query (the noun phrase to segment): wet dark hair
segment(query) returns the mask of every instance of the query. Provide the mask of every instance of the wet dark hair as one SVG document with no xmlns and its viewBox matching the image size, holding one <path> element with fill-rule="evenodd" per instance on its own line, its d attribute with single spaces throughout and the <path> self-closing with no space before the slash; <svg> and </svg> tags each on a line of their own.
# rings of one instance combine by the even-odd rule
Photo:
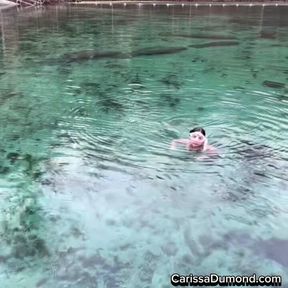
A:
<svg viewBox="0 0 288 288">
<path fill-rule="evenodd" d="M 189 133 L 198 132 L 202 133 L 205 137 L 206 135 L 206 134 L 205 130 L 201 127 L 196 127 L 192 129 L 191 129 Z"/>
</svg>

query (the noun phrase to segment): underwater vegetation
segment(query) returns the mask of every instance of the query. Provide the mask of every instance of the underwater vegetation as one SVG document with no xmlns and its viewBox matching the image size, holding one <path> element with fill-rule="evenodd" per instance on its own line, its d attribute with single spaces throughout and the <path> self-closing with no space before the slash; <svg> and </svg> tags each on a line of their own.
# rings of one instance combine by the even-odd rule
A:
<svg viewBox="0 0 288 288">
<path fill-rule="evenodd" d="M 136 73 L 136 75 L 131 78 L 133 79 L 130 79 L 129 84 L 138 85 L 138 87 L 143 86 L 143 84 L 142 86 L 143 82 L 139 74 L 140 73 Z"/>
<path fill-rule="evenodd" d="M 42 196 L 42 192 L 38 186 L 39 181 L 42 174 L 42 170 L 39 165 L 43 159 L 27 153 L 7 151 L 2 159 L 3 166 L 2 173 L 5 172 L 5 178 L 11 181 L 15 187 L 10 189 L 3 199 L 5 202 L 1 207 L 0 238 L 0 259 L 5 265 L 7 271 L 20 271 L 27 268 L 31 264 L 40 259 L 43 260 L 50 256 L 50 252 L 47 243 L 46 224 L 45 216 L 39 200 Z"/>
<path fill-rule="evenodd" d="M 126 106 L 117 99 L 110 94 L 118 87 L 114 84 L 115 85 L 109 85 L 108 89 L 103 87 L 105 86 L 98 83 L 88 82 L 84 82 L 80 84 L 81 90 L 87 95 L 94 98 L 95 100 L 95 106 L 99 108 L 106 113 L 114 111 L 115 112 L 124 112 Z"/>
<path fill-rule="evenodd" d="M 180 97 L 174 94 L 171 94 L 164 93 L 160 94 L 160 102 L 161 100 L 160 104 L 163 105 L 167 105 L 172 108 L 176 108 L 179 103 L 180 105 Z"/>
<path fill-rule="evenodd" d="M 42 233 L 43 231 L 43 220 L 41 208 L 38 202 L 38 197 L 41 195 L 39 191 L 35 190 L 34 185 L 27 185 L 23 182 L 17 189 L 15 195 L 8 196 L 9 207 L 5 208 L 2 212 L 4 216 L 0 228 L 0 237 L 2 244 L 0 245 L 6 247 L 3 257 L 10 258 L 18 258 L 22 259 L 26 257 L 41 257 L 48 256 L 49 252 L 44 240 Z"/>
<path fill-rule="evenodd" d="M 115 111 L 122 112 L 124 111 L 125 106 L 118 101 L 112 98 L 107 98 L 103 100 L 98 102 L 97 104 L 100 105 L 102 110 L 107 113 L 111 111 Z"/>
<path fill-rule="evenodd" d="M 181 85 L 181 83 L 176 74 L 170 74 L 166 76 L 159 81 L 168 86 L 168 88 L 172 88 L 171 87 L 176 89 L 180 89 Z"/>
<path fill-rule="evenodd" d="M 12 89 L 2 90 L 1 92 L 0 95 L 0 105 L 3 105 L 6 101 L 11 99 L 12 98 L 20 98 L 24 96 L 25 95 L 21 92 L 15 91 Z"/>
<path fill-rule="evenodd" d="M 247 160 L 254 159 L 258 159 L 273 158 L 273 156 L 275 156 L 272 148 L 264 144 L 256 144 L 250 141 L 249 141 L 242 139 L 239 141 L 245 146 L 240 149 L 237 150 L 237 154 L 242 157 L 243 157 Z"/>
<path fill-rule="evenodd" d="M 2 158 L 2 165 L 0 165 L 0 174 L 6 174 L 15 172 L 16 170 L 20 171 L 25 175 L 34 180 L 36 180 L 42 175 L 42 171 L 41 170 L 38 166 L 40 161 L 46 160 L 46 158 L 42 157 L 37 157 L 30 155 L 32 154 L 17 152 L 10 152 L 3 149 L 4 158 Z"/>
</svg>

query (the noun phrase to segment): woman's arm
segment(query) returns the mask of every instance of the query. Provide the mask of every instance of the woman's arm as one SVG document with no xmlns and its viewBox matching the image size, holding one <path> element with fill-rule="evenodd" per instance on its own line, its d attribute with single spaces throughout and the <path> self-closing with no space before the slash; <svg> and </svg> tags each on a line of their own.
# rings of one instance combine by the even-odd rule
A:
<svg viewBox="0 0 288 288">
<path fill-rule="evenodd" d="M 180 144 L 187 145 L 189 140 L 187 139 L 174 139 L 171 143 L 170 149 L 175 149 L 177 148 L 177 144 Z"/>
<path fill-rule="evenodd" d="M 218 150 L 213 146 L 212 145 L 208 145 L 208 147 L 206 151 L 209 156 L 218 156 L 219 154 Z"/>
<path fill-rule="evenodd" d="M 197 157 L 196 160 L 201 161 L 209 160 L 213 159 L 218 158 L 219 154 L 218 149 L 211 145 L 208 145 L 205 151 L 202 152 L 206 153 L 202 155 Z"/>
</svg>

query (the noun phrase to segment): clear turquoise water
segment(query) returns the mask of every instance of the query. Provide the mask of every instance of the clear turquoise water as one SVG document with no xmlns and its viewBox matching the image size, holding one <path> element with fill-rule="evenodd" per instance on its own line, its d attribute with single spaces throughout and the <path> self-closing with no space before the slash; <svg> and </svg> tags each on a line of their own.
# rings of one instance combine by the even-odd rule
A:
<svg viewBox="0 0 288 288">
<path fill-rule="evenodd" d="M 257 7 L 228 8 L 190 7 L 106 7 L 57 7 L 1 16 L 0 133 L 0 199 L 0 284 L 4 288 L 39 287 L 51 288 L 81 287 L 170 287 L 170 275 L 175 272 L 182 274 L 280 274 L 286 285 L 288 273 L 288 178 L 287 121 L 288 89 L 288 33 L 287 8 Z M 183 150 L 171 151 L 169 147 L 171 140 L 188 136 L 189 128 L 199 124 L 206 128 L 210 143 L 218 147 L 221 157 L 210 161 L 197 161 L 194 155 Z M 78 59 L 84 50 L 90 53 L 119 52 L 113 56 L 96 59 Z M 156 50 L 172 48 L 186 48 L 172 54 L 152 55 Z M 273 88 L 264 80 L 282 83 Z"/>
</svg>

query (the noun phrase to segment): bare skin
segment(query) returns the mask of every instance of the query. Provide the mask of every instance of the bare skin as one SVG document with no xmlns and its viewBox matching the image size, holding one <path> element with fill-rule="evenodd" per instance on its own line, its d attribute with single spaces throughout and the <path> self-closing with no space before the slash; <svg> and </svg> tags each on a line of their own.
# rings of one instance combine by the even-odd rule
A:
<svg viewBox="0 0 288 288">
<path fill-rule="evenodd" d="M 176 139 L 172 141 L 170 148 L 172 149 L 176 149 L 178 144 L 182 145 L 186 145 L 185 146 L 188 151 L 203 152 L 207 153 L 209 155 L 218 155 L 217 149 L 213 146 L 208 144 L 208 140 L 207 139 L 201 132 L 197 131 L 196 132 L 190 133 L 190 135 L 189 139 Z"/>
</svg>

